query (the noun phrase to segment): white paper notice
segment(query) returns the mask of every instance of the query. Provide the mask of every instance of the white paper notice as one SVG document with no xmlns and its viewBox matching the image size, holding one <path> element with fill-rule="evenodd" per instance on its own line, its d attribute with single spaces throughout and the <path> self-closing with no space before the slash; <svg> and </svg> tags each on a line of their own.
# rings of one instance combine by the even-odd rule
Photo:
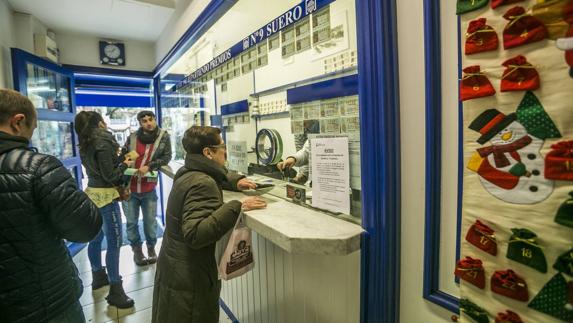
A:
<svg viewBox="0 0 573 323">
<path fill-rule="evenodd" d="M 247 141 L 227 141 L 227 153 L 228 169 L 247 174 L 248 172 L 247 144 Z"/>
<path fill-rule="evenodd" d="M 350 204 L 349 189 L 350 185 L 349 164 L 349 144 L 347 136 L 337 138 L 316 138 L 310 140 L 311 150 L 312 176 L 312 206 L 330 211 L 350 214 Z"/>
</svg>

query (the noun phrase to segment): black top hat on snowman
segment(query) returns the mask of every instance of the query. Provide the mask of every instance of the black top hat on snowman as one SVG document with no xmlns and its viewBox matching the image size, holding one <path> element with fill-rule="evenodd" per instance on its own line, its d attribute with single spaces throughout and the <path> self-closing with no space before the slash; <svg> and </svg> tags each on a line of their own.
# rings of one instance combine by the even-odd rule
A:
<svg viewBox="0 0 573 323">
<path fill-rule="evenodd" d="M 506 115 L 494 108 L 487 110 L 483 112 L 475 119 L 472 122 L 469 126 L 469 129 L 479 132 L 482 136 L 478 138 L 477 142 L 483 145 L 506 127 L 517 119 L 516 113 L 512 113 L 508 115 Z"/>
</svg>

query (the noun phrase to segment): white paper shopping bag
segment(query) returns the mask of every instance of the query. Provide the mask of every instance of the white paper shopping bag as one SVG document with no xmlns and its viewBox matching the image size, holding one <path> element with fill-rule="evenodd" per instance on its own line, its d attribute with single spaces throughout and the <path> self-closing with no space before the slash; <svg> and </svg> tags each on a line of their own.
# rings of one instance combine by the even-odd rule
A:
<svg viewBox="0 0 573 323">
<path fill-rule="evenodd" d="M 229 238 L 226 248 L 219 262 L 218 270 L 219 272 L 219 278 L 227 280 L 240 276 L 251 270 L 254 266 L 254 259 L 252 249 L 252 236 L 251 229 L 246 226 L 244 222 L 244 216 L 242 212 L 238 218 Z"/>
</svg>

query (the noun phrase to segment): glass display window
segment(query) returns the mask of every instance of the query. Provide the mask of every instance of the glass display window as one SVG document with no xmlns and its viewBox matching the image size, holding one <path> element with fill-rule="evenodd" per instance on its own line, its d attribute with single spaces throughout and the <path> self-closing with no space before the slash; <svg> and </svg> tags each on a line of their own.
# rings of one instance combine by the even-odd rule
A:
<svg viewBox="0 0 573 323">
<path fill-rule="evenodd" d="M 26 71 L 27 95 L 37 109 L 44 109 L 67 112 L 71 112 L 70 95 L 70 82 L 69 77 L 54 72 L 42 67 L 27 62 Z"/>
<path fill-rule="evenodd" d="M 360 144 L 360 111 L 357 92 L 355 8 L 353 0 L 336 0 L 326 5 L 318 3 L 316 11 L 306 11 L 300 7 L 304 2 L 294 5 L 280 1 L 258 2 L 254 0 L 242 0 L 229 9 L 230 13 L 243 11 L 256 6 L 261 14 L 237 26 L 232 14 L 223 15 L 208 31 L 210 46 L 188 49 L 192 55 L 181 57 L 188 62 L 175 64 L 169 74 L 187 74 L 187 81 L 164 95 L 178 97 L 184 96 L 188 87 L 197 82 L 206 90 L 200 93 L 202 104 L 185 106 L 167 105 L 161 100 L 163 127 L 170 132 L 174 148 L 174 163 L 183 163 L 184 153 L 180 143 L 186 129 L 193 125 L 208 125 L 222 128 L 223 139 L 227 142 L 228 169 L 246 173 L 255 181 L 271 181 L 278 187 L 269 193 L 296 203 L 315 208 L 354 222 L 359 222 L 361 217 Z M 331 207 L 316 202 L 332 193 L 323 184 L 332 180 L 328 178 L 328 172 L 311 172 L 312 167 L 319 167 L 321 155 L 314 151 L 318 159 L 312 159 L 312 145 L 323 141 L 329 145 L 335 142 L 334 138 L 341 138 L 343 151 L 330 162 L 348 170 L 345 181 L 331 184 L 347 186 L 336 190 L 343 195 L 338 200 L 349 202 L 348 208 Z M 293 165 L 292 172 L 280 172 L 278 163 L 306 153 L 306 161 Z M 294 185 L 307 192 L 305 202 L 291 200 L 287 195 L 286 185 Z M 194 66 L 193 72 L 177 70 L 177 66 Z M 336 38 L 331 37 L 332 26 L 341 30 Z"/>
<path fill-rule="evenodd" d="M 32 139 L 32 145 L 37 148 L 39 152 L 55 156 L 61 160 L 64 160 L 75 156 L 74 154 L 72 124 L 69 122 L 38 120 L 38 124 L 37 128 L 34 132 Z"/>
</svg>

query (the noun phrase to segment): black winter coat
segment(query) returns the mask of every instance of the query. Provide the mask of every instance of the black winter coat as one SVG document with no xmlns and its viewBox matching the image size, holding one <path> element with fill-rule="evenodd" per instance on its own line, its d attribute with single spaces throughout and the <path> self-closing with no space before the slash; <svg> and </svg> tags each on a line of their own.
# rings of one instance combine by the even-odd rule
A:
<svg viewBox="0 0 573 323">
<path fill-rule="evenodd" d="M 78 187 L 69 172 L 56 157 L 38 153 L 28 147 L 28 139 L 0 132 L 0 322 L 45 322 L 60 314 L 78 301 L 83 289 L 81 280 L 63 239 L 76 242 L 87 242 L 94 238 L 101 228 L 102 220 L 97 208 Z"/>
<path fill-rule="evenodd" d="M 127 165 L 121 161 L 124 159 L 119 157 L 120 148 L 112 134 L 104 129 L 95 129 L 94 138 L 86 148 L 80 150 L 80 155 L 83 167 L 85 167 L 88 179 L 88 187 L 97 188 L 108 188 L 120 185 L 124 179 L 123 173 L 127 169 Z"/>
<path fill-rule="evenodd" d="M 169 197 L 166 214 L 166 228 L 156 270 L 152 312 L 152 323 L 218 323 L 219 313 L 218 303 L 221 286 L 218 274 L 215 256 L 216 242 L 232 229 L 241 211 L 241 204 L 238 200 L 223 203 L 222 188 L 237 190 L 237 183 L 241 176 L 228 176 L 225 169 L 202 155 L 188 154 L 184 166 L 175 175 L 173 187 Z"/>
</svg>

